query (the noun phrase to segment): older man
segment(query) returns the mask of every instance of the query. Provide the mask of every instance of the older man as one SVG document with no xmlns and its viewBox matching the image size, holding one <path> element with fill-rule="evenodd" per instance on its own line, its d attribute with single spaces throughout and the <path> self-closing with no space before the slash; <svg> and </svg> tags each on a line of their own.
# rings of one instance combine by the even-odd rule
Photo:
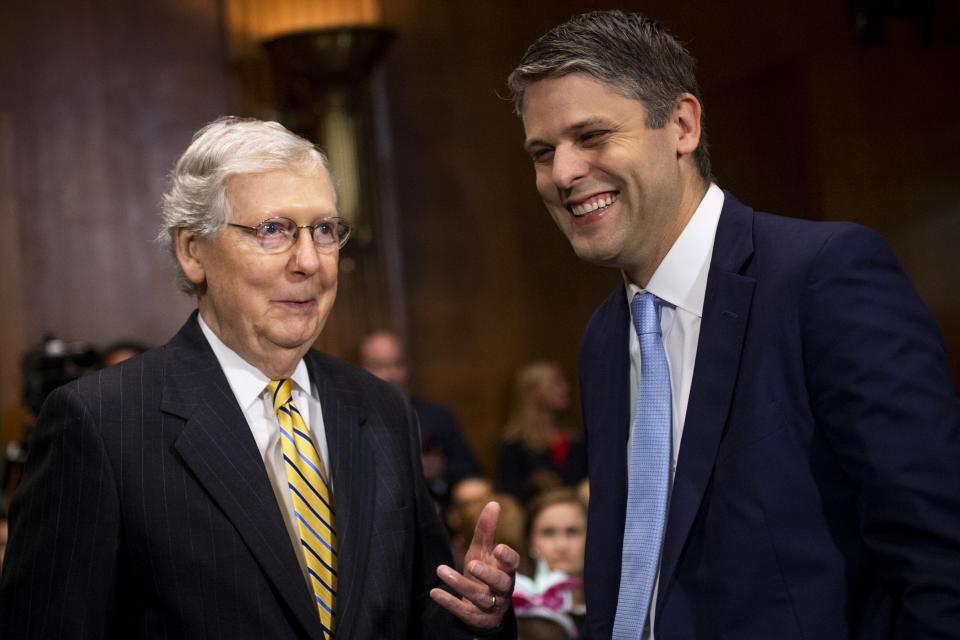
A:
<svg viewBox="0 0 960 640">
<path fill-rule="evenodd" d="M 594 638 L 639 639 L 943 639 L 960 637 L 960 411 L 940 332 L 881 238 L 858 225 L 790 220 L 755 211 L 713 185 L 692 58 L 662 27 L 638 14 L 595 11 L 560 25 L 531 45 L 509 80 L 523 124 L 540 196 L 581 259 L 621 270 L 624 281 L 594 313 L 581 345 L 580 372 L 591 486 L 585 578 L 588 634 Z"/>
<path fill-rule="evenodd" d="M 491 544 L 499 507 L 489 504 L 463 576 L 449 568 L 449 545 L 422 480 L 415 417 L 407 400 L 396 389 L 359 369 L 311 350 L 335 301 L 339 252 L 351 229 L 337 214 L 336 197 L 323 154 L 276 123 L 226 118 L 202 128 L 177 164 L 165 202 L 163 239 L 176 255 L 181 288 L 197 297 L 199 308 L 169 344 L 57 390 L 40 415 L 24 477 L 11 509 L 12 535 L 0 593 L 0 631 L 5 638 L 450 638 L 515 634 L 509 597 L 518 556 L 511 548 Z"/>
</svg>

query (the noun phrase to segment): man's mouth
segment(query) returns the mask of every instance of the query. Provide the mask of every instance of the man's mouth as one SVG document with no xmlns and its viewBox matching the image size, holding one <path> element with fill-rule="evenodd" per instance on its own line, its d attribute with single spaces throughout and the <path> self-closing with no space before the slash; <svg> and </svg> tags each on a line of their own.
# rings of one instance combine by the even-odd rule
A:
<svg viewBox="0 0 960 640">
<path fill-rule="evenodd" d="M 598 194 L 576 204 L 568 205 L 567 208 L 575 217 L 581 217 L 599 210 L 605 209 L 618 200 L 619 194 L 615 192 L 610 192 L 602 194 Z"/>
<path fill-rule="evenodd" d="M 306 309 L 312 306 L 316 302 L 312 299 L 300 300 L 291 299 L 289 300 L 278 300 L 281 304 L 289 308 L 298 309 Z"/>
</svg>

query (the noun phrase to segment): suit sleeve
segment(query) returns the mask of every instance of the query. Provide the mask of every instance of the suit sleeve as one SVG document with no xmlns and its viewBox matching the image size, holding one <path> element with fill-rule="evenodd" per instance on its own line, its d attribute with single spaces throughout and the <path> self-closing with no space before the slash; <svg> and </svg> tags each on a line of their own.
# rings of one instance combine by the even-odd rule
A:
<svg viewBox="0 0 960 640">
<path fill-rule="evenodd" d="M 0 586 L 0 636 L 7 638 L 101 638 L 108 637 L 116 582 L 117 551 L 119 543 L 119 502 L 109 462 L 99 435 L 95 417 L 80 397 L 75 383 L 55 391 L 44 404 L 31 440 L 31 447 L 22 482 L 13 498 L 10 511 L 10 538 Z"/>
<path fill-rule="evenodd" d="M 849 225 L 826 241 L 808 279 L 803 336 L 808 389 L 817 422 L 824 430 L 855 491 L 862 537 L 876 560 L 880 579 L 899 605 L 894 636 L 897 640 L 955 638 L 960 625 L 960 408 L 939 328 L 916 294 L 885 242 L 873 232 Z"/>
</svg>

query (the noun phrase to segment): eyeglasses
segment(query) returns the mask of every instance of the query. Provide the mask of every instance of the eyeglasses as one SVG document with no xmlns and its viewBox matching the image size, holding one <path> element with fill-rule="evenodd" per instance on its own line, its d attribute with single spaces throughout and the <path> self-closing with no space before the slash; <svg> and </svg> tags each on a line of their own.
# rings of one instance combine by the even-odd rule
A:
<svg viewBox="0 0 960 640">
<path fill-rule="evenodd" d="M 336 248 L 342 248 L 346 243 L 353 228 L 345 219 L 338 217 L 330 217 L 309 225 L 297 225 L 295 221 L 285 217 L 274 217 L 263 221 L 255 226 L 250 226 L 231 223 L 226 223 L 230 226 L 253 232 L 261 249 L 269 253 L 278 253 L 286 250 L 293 246 L 299 234 L 300 229 L 310 229 L 313 240 L 318 250 L 325 252 L 329 252 Z"/>
</svg>

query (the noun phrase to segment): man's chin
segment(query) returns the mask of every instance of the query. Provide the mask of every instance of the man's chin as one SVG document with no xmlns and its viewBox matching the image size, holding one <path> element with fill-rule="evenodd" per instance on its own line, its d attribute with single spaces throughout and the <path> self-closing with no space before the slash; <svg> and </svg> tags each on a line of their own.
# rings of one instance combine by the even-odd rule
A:
<svg viewBox="0 0 960 640">
<path fill-rule="evenodd" d="M 269 340 L 276 346 L 282 349 L 291 351 L 300 350 L 306 352 L 313 344 L 319 336 L 321 327 L 295 329 L 284 331 L 279 331 L 268 336 Z"/>
<path fill-rule="evenodd" d="M 576 239 L 571 239 L 571 245 L 577 257 L 585 262 L 599 266 L 608 267 L 618 267 L 617 261 L 618 253 L 596 246 L 596 244 L 588 242 L 581 242 Z"/>
</svg>

